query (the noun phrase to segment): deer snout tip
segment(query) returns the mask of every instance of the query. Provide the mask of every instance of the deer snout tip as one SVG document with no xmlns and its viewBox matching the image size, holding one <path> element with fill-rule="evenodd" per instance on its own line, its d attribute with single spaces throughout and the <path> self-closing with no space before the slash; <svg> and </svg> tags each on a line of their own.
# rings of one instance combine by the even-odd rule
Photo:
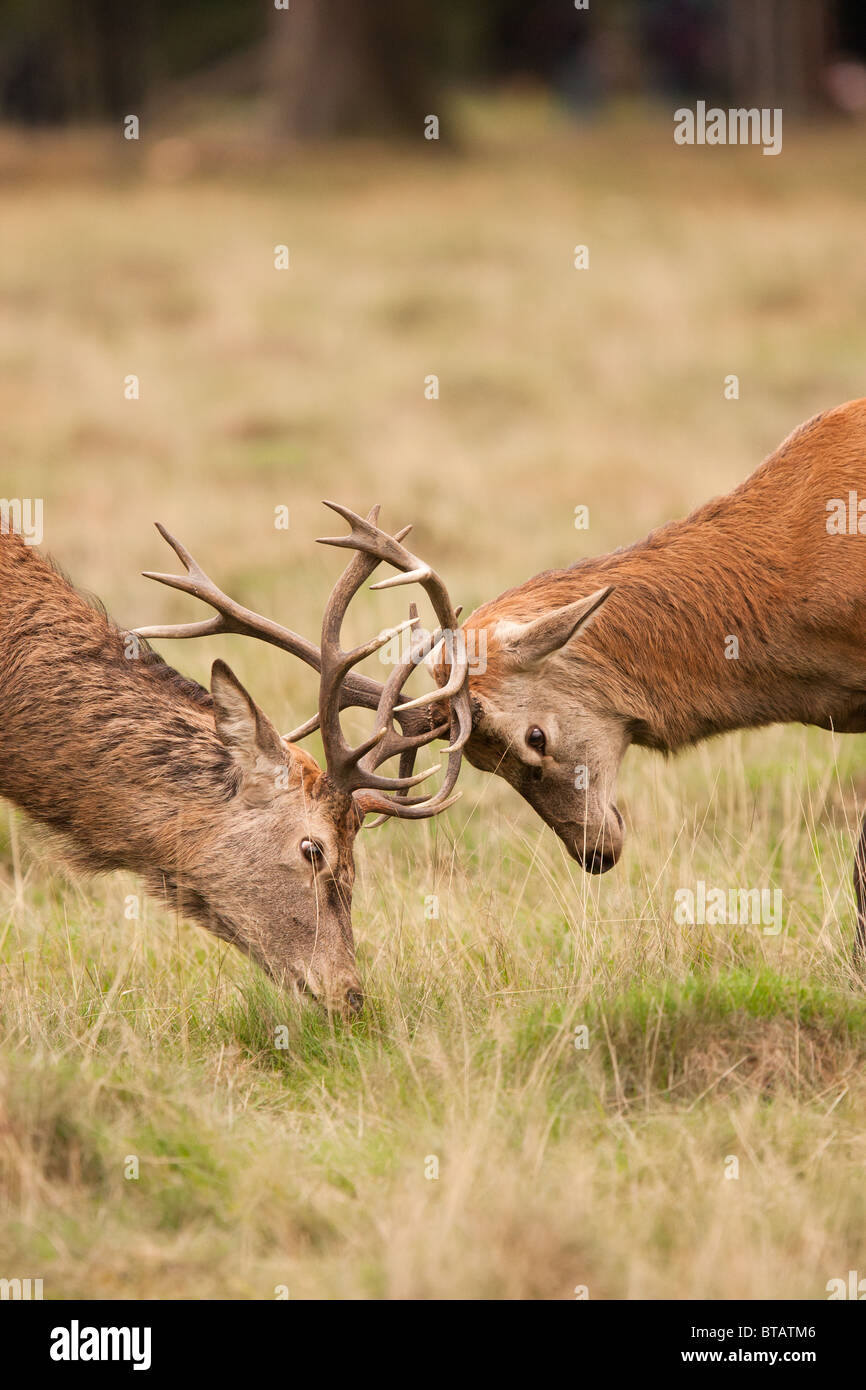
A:
<svg viewBox="0 0 866 1390">
<path fill-rule="evenodd" d="M 619 857 L 617 853 L 596 849 L 583 856 L 582 862 L 584 869 L 593 874 L 601 874 L 607 872 L 615 866 Z"/>
<path fill-rule="evenodd" d="M 616 806 L 610 806 L 612 816 L 591 838 L 585 825 L 575 822 L 555 823 L 554 828 L 571 856 L 586 872 L 597 875 L 610 871 L 618 862 L 621 856 L 624 840 L 624 822 Z"/>
<path fill-rule="evenodd" d="M 295 985 L 299 993 L 315 1001 L 324 1008 L 329 1016 L 339 1016 L 345 1021 L 351 1021 L 362 1012 L 364 1005 L 364 994 L 355 971 L 320 973 L 308 964 L 296 970 Z"/>
</svg>

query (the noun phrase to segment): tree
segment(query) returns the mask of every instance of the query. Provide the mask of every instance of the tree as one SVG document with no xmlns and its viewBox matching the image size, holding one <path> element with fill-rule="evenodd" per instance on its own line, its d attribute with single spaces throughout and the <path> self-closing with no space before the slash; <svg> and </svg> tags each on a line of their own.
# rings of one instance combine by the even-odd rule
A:
<svg viewBox="0 0 866 1390">
<path fill-rule="evenodd" d="M 823 73 L 832 43 L 834 7 L 828 0 L 731 0 L 727 13 L 728 59 L 726 69 L 732 98 L 739 106 L 783 107 L 786 113 L 802 115 L 823 102 Z"/>
<path fill-rule="evenodd" d="M 277 133 L 299 139 L 322 138 L 352 134 L 420 134 L 425 116 L 437 111 L 439 48 L 434 28 L 439 22 L 437 8 L 423 0 L 290 0 L 290 9 L 273 9 L 266 55 L 266 85 L 273 103 Z"/>
</svg>

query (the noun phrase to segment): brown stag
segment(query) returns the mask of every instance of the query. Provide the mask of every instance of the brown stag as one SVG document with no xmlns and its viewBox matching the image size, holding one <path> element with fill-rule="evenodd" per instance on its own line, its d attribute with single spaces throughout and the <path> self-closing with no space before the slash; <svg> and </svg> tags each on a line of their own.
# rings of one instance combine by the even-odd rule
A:
<svg viewBox="0 0 866 1390">
<path fill-rule="evenodd" d="M 625 827 L 613 799 L 619 765 L 630 744 L 671 753 L 724 731 L 795 721 L 847 734 L 866 731 L 866 399 L 818 415 L 798 428 L 737 489 L 624 549 L 537 576 L 478 608 L 464 624 L 465 648 L 486 655 L 486 668 L 470 672 L 473 730 L 464 752 L 473 765 L 503 776 L 553 828 L 573 857 L 594 874 L 609 870 L 620 858 Z M 866 944 L 866 821 L 855 867 L 859 941 Z"/>
<path fill-rule="evenodd" d="M 185 575 L 148 575 L 207 602 L 217 615 L 200 623 L 123 632 L 17 534 L 0 534 L 0 794 L 61 835 L 72 860 L 92 871 L 126 868 L 142 876 L 147 887 L 259 962 L 276 980 L 317 996 L 329 1009 L 349 1017 L 362 1007 L 351 925 L 354 838 L 367 813 L 421 820 L 450 806 L 470 719 L 465 667 L 456 662 L 451 681 L 432 703 L 399 702 L 406 677 L 439 636 L 427 633 L 382 685 L 351 669 L 402 629 L 394 629 L 347 653 L 340 646 L 341 624 L 351 599 L 382 560 L 399 570 L 385 585 L 418 581 L 426 589 L 443 629 L 453 629 L 458 621 L 440 577 L 400 543 L 410 527 L 391 537 L 377 527 L 378 507 L 365 519 L 335 504 L 328 504 L 351 524 L 351 534 L 323 541 L 356 551 L 329 598 L 323 620 L 321 649 L 222 594 L 181 544 L 158 527 L 185 566 Z M 319 714 L 294 734 L 283 738 L 223 661 L 213 663 L 210 692 L 170 668 L 145 639 L 218 633 L 250 634 L 296 655 L 320 672 Z M 409 797 L 409 790 L 430 775 L 385 777 L 376 768 L 396 754 L 404 765 L 421 745 L 449 737 L 447 776 L 436 795 Z M 338 715 L 347 705 L 376 709 L 375 732 L 356 748 L 345 742 Z M 325 771 L 293 741 L 320 724 L 326 759 Z"/>
</svg>

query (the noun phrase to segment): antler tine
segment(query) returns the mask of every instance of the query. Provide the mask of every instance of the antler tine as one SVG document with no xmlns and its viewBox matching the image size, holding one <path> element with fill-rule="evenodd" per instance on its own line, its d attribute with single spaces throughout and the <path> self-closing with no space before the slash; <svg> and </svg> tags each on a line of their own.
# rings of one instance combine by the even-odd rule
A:
<svg viewBox="0 0 866 1390">
<path fill-rule="evenodd" d="M 443 751 L 447 754 L 457 753 L 464 747 L 472 731 L 472 718 L 467 686 L 468 670 L 468 659 L 465 640 L 461 632 L 443 633 L 440 629 L 429 654 L 441 643 L 452 653 L 451 674 L 445 685 L 434 691 L 395 706 L 393 712 L 395 718 L 400 719 L 408 712 L 423 707 L 432 721 L 432 707 L 446 699 L 450 701 L 451 712 L 450 727 L 450 742 Z M 454 660 L 454 644 L 456 640 L 459 650 L 459 657 Z"/>
<path fill-rule="evenodd" d="M 462 791 L 451 794 L 460 771 L 461 757 L 459 751 L 449 759 L 449 766 L 442 786 L 432 798 L 411 798 L 398 794 L 392 797 L 373 791 L 364 791 L 359 794 L 364 812 L 378 812 L 378 817 L 366 828 L 373 828 L 383 823 L 388 818 L 421 819 L 433 816 L 455 803 L 462 795 Z M 414 761 L 414 750 L 410 750 L 407 757 Z M 401 756 L 401 769 L 404 764 Z"/>
<path fill-rule="evenodd" d="M 378 723 L 390 730 L 391 738 L 385 741 L 376 760 L 377 764 L 410 747 L 419 747 L 433 739 L 443 726 L 430 727 L 422 734 L 410 740 L 403 735 L 395 735 L 391 727 L 397 711 L 404 684 L 420 662 L 426 659 L 440 638 L 441 632 L 429 633 L 419 626 L 417 604 L 411 603 L 409 609 L 409 622 L 410 636 L 408 649 L 384 685 L 377 712 Z"/>
<path fill-rule="evenodd" d="M 202 600 L 214 610 L 214 616 L 198 622 L 142 627 L 134 631 L 144 638 L 187 638 L 225 633 L 258 637 L 297 656 L 320 674 L 319 712 L 286 737 L 293 742 L 321 728 L 328 772 L 346 791 L 362 793 L 364 808 L 413 820 L 434 814 L 458 798 L 451 795 L 460 764 L 460 751 L 471 730 L 465 650 L 454 660 L 448 682 L 431 696 L 400 703 L 402 686 L 416 663 L 455 631 L 457 619 L 444 584 L 434 571 L 400 544 L 412 527 L 406 526 L 392 536 L 378 528 L 378 505 L 364 518 L 337 503 L 325 503 L 351 525 L 349 536 L 325 538 L 321 542 L 356 551 L 332 591 L 325 608 L 320 648 L 286 628 L 240 605 L 218 588 L 188 550 L 159 522 L 156 529 L 182 562 L 186 573 L 181 575 L 147 572 L 144 576 Z M 342 622 L 351 599 L 383 560 L 401 571 L 393 580 L 372 587 L 388 587 L 390 582 L 420 582 L 429 595 L 441 625 L 438 631 L 421 637 L 384 685 L 351 669 L 400 633 L 417 628 L 418 610 L 412 604 L 408 621 L 347 652 L 339 645 Z M 444 784 L 432 798 L 410 797 L 406 794 L 439 770 L 439 765 L 416 775 L 413 770 L 417 749 L 444 734 L 449 729 L 448 766 Z M 352 749 L 344 739 L 338 715 L 346 705 L 376 709 L 376 728 L 371 736 Z M 375 771 L 382 762 L 400 754 L 400 776 L 384 778 Z M 450 720 L 437 723 L 433 713 L 435 704 L 450 700 Z"/>
<path fill-rule="evenodd" d="M 177 638 L 192 638 L 202 636 L 216 635 L 229 631 L 220 616 L 196 622 L 182 624 L 145 626 L 132 629 L 133 635 L 146 639 Z M 159 576 L 149 572 L 142 572 L 143 577 L 161 579 L 164 583 L 170 577 Z"/>
<path fill-rule="evenodd" d="M 461 795 L 450 796 L 458 776 L 462 757 L 459 749 L 450 750 L 446 776 L 442 786 L 432 798 L 410 798 L 404 793 L 413 780 L 412 773 L 418 748 L 424 743 L 442 735 L 446 725 L 428 731 L 427 735 L 409 740 L 402 736 L 392 736 L 392 741 L 383 741 L 368 754 L 361 764 L 361 770 L 373 769 L 396 752 L 400 753 L 399 777 L 390 781 L 397 794 L 393 797 L 381 797 L 364 792 L 361 804 L 380 813 L 373 825 L 378 825 L 390 816 L 401 818 L 418 819 L 430 817 L 454 803 Z M 415 665 L 429 654 L 442 639 L 440 630 L 433 633 L 418 634 L 421 640 L 398 665 L 385 685 L 377 714 L 377 722 L 391 724 L 395 713 L 395 705 L 406 679 Z M 379 779 L 367 779 L 367 788 L 382 790 Z M 410 620 L 417 620 L 417 608 L 413 603 L 410 607 Z M 456 733 L 456 715 L 452 714 L 452 727 Z"/>
<path fill-rule="evenodd" d="M 463 791 L 458 791 L 445 800 L 433 800 L 417 805 L 400 803 L 393 799 L 369 791 L 361 794 L 362 808 L 365 812 L 378 812 L 376 821 L 370 823 L 369 829 L 382 824 L 389 818 L 416 820 L 430 818 L 441 813 L 460 800 Z"/>
<path fill-rule="evenodd" d="M 459 771 L 462 749 L 471 732 L 471 713 L 468 691 L 468 660 L 463 639 L 456 654 L 453 649 L 458 620 L 444 583 L 431 567 L 400 544 L 410 528 L 406 527 L 391 537 L 377 526 L 377 512 L 371 512 L 366 519 L 339 503 L 324 503 L 351 526 L 349 536 L 319 538 L 321 543 L 356 550 L 358 563 L 352 562 L 346 574 L 352 573 L 352 589 L 334 611 L 342 619 L 348 600 L 379 562 L 385 561 L 401 572 L 370 587 L 377 589 L 418 581 L 426 590 L 441 625 L 436 634 L 427 634 L 419 647 L 400 662 L 384 686 L 377 710 L 377 730 L 388 729 L 388 734 L 359 756 L 344 748 L 337 718 L 327 742 L 334 743 L 341 774 L 358 791 L 361 807 L 386 815 L 415 819 L 434 815 L 457 799 L 451 793 Z M 436 703 L 450 701 L 448 767 L 443 787 L 431 798 L 410 798 L 404 793 L 419 781 L 412 774 L 416 749 L 442 734 L 445 725 L 434 725 L 432 709 Z M 452 658 L 450 676 L 445 686 L 431 696 L 399 703 L 403 684 L 417 661 L 442 640 L 449 646 Z M 412 740 L 394 733 L 393 724 L 421 706 L 428 708 L 428 729 Z M 377 775 L 374 769 L 397 752 L 401 755 L 400 776 L 388 780 Z M 333 647 L 333 633 L 328 637 L 323 624 L 322 656 Z M 417 621 L 417 609 L 411 605 L 410 625 Z M 387 790 L 398 794 L 392 797 L 380 794 Z M 323 739 L 327 722 L 322 712 Z"/>
<path fill-rule="evenodd" d="M 374 556 L 359 551 L 352 559 L 334 588 L 326 606 L 322 630 L 322 675 L 320 687 L 319 721 L 329 774 L 347 791 L 366 790 L 391 791 L 412 789 L 439 771 L 439 763 L 422 773 L 404 777 L 390 778 L 378 775 L 365 759 L 385 738 L 389 730 L 395 702 L 398 697 L 393 676 L 382 690 L 377 711 L 377 729 L 373 736 L 357 747 L 351 747 L 344 738 L 339 718 L 341 685 L 350 667 L 381 647 L 396 635 L 418 624 L 417 611 L 408 621 L 388 630 L 372 641 L 346 652 L 339 643 L 342 622 L 351 599 L 380 561 Z M 431 732 L 421 736 L 420 742 L 428 742 L 435 735 Z M 377 506 L 369 515 L 373 519 L 378 513 Z"/>
<path fill-rule="evenodd" d="M 438 703 L 444 700 L 449 699 L 461 689 L 465 680 L 468 664 L 464 654 L 459 661 L 452 661 L 451 675 L 445 685 L 437 688 L 435 692 L 423 695 L 403 703 L 395 707 L 395 713 L 419 707 L 423 705 Z M 449 642 L 447 634 L 439 633 L 436 646 L 441 641 L 446 648 L 450 645 L 453 649 L 453 642 Z"/>
<path fill-rule="evenodd" d="M 155 522 L 157 530 L 178 556 L 187 572 L 184 576 L 144 571 L 145 577 L 196 597 L 214 609 L 216 616 L 199 622 L 165 625 L 152 625 L 133 629 L 134 634 L 145 639 L 191 638 L 229 633 L 259 638 L 298 657 L 317 672 L 321 672 L 322 660 L 319 648 L 299 635 L 234 601 L 215 584 L 183 544 L 160 523 Z M 342 705 L 377 709 L 382 692 L 382 684 L 358 673 L 350 673 L 342 684 L 340 697 Z M 294 731 L 297 738 L 304 737 L 319 725 L 317 718 Z M 417 730 L 419 721 L 404 712 L 397 716 L 403 726 Z"/>
<path fill-rule="evenodd" d="M 377 728 L 373 738 L 354 748 L 347 743 L 343 735 L 339 717 L 343 685 L 352 666 L 377 650 L 396 635 L 417 623 L 417 616 L 369 642 L 347 652 L 340 646 L 340 634 L 344 617 L 351 599 L 380 562 L 377 556 L 358 550 L 335 585 L 326 606 L 322 625 L 319 721 L 329 774 L 348 792 L 365 787 L 384 789 L 410 788 L 427 779 L 438 767 L 427 773 L 404 779 L 381 778 L 369 769 L 360 770 L 359 763 L 384 737 L 389 728 L 377 719 Z M 379 509 L 378 505 L 371 510 L 366 521 L 358 517 L 360 525 L 370 525 L 377 520 Z M 377 685 L 379 696 L 376 707 L 380 707 L 384 694 L 384 686 Z"/>
<path fill-rule="evenodd" d="M 398 791 L 408 789 L 432 774 L 426 773 L 416 778 L 412 774 L 414 766 L 405 766 L 407 754 L 412 753 L 412 765 L 418 748 L 441 735 L 444 725 L 429 729 L 421 734 L 410 738 L 395 734 L 392 728 L 396 704 L 405 681 L 420 660 L 426 656 L 438 640 L 440 634 L 418 633 L 414 631 L 419 621 L 416 604 L 410 604 L 409 621 L 401 626 L 420 639 L 414 646 L 410 640 L 409 651 L 397 665 L 384 686 L 377 713 L 378 736 L 358 761 L 359 773 L 363 774 L 365 787 Z M 400 775 L 396 778 L 377 777 L 374 769 L 398 753 L 401 757 Z"/>
<path fill-rule="evenodd" d="M 154 572 L 143 572 L 143 576 L 196 597 L 214 609 L 217 616 L 204 622 L 135 629 L 138 636 L 181 637 L 227 633 L 258 637 L 299 657 L 318 671 L 321 660 L 318 648 L 294 632 L 242 606 L 220 590 L 185 547 L 158 521 L 155 527 L 183 562 L 187 575 L 173 575 Z"/>
<path fill-rule="evenodd" d="M 402 816 L 404 807 L 428 807 L 428 814 L 435 814 L 437 810 L 459 798 L 462 793 L 458 793 L 451 799 L 450 794 L 458 778 L 462 761 L 462 749 L 454 746 L 453 751 L 449 754 L 446 775 L 440 788 L 432 798 L 409 798 L 404 792 L 398 792 L 392 800 L 391 815 Z M 417 746 L 404 748 L 400 760 L 400 773 L 404 776 L 411 775 L 417 751 Z M 455 741 L 457 718 L 456 711 L 452 711 L 452 746 Z"/>
<path fill-rule="evenodd" d="M 445 780 L 432 798 L 411 798 L 399 791 L 392 797 L 375 790 L 365 790 L 357 794 L 363 813 L 378 813 L 377 818 L 365 827 L 371 829 L 380 825 L 390 818 L 397 818 L 414 820 L 432 817 L 456 803 L 462 795 L 461 791 L 452 793 L 460 770 L 462 755 L 459 750 L 450 755 Z M 403 750 L 400 757 L 400 773 L 410 775 L 417 751 L 416 747 Z"/>
<path fill-rule="evenodd" d="M 315 731 L 319 728 L 319 717 L 317 713 L 292 731 L 282 736 L 285 742 L 293 743 L 297 743 Z"/>
<path fill-rule="evenodd" d="M 411 528 L 406 526 L 392 537 L 375 525 L 376 517 L 371 513 L 366 520 L 347 507 L 328 501 L 326 505 L 347 521 L 351 528 L 350 536 L 319 539 L 321 543 L 353 548 L 387 562 L 401 572 L 370 586 L 376 590 L 392 587 L 400 584 L 418 582 L 427 592 L 440 623 L 446 642 L 450 644 L 451 675 L 446 685 L 433 694 L 396 706 L 393 713 L 399 718 L 417 708 L 448 699 L 459 714 L 456 736 L 450 747 L 455 750 L 463 747 L 471 734 L 472 720 L 468 688 L 468 659 L 465 640 L 458 632 L 458 619 L 445 584 L 431 566 L 412 553 L 400 543 Z M 455 643 L 459 649 L 455 655 Z"/>
<path fill-rule="evenodd" d="M 458 700 L 452 699 L 450 714 L 450 743 L 445 751 L 449 754 L 446 775 L 438 792 L 431 798 L 410 798 L 403 792 L 399 792 L 392 798 L 370 797 L 368 804 L 370 810 L 378 810 L 379 814 L 369 828 L 377 826 L 390 816 L 409 819 L 419 819 L 431 817 L 455 803 L 463 793 L 451 794 L 459 774 L 462 760 L 462 749 L 471 731 L 471 713 L 467 696 L 466 705 L 467 720 Z M 412 740 L 403 738 L 399 769 L 401 776 L 411 775 L 418 748 L 424 740 L 420 738 Z M 430 635 L 415 660 L 429 655 L 443 638 L 442 630 Z M 384 743 L 376 759 L 377 763 L 383 759 L 388 751 Z M 430 737 L 442 736 L 445 726 L 441 725 Z M 402 689 L 402 680 L 398 681 L 395 672 L 394 689 Z M 396 707 L 393 712 L 404 709 L 405 705 Z"/>
<path fill-rule="evenodd" d="M 375 737 L 377 740 L 384 736 L 384 740 L 391 738 L 396 739 L 396 746 L 388 745 L 388 750 L 379 761 L 385 761 L 402 750 L 416 749 L 427 744 L 435 739 L 444 737 L 450 726 L 444 722 L 435 726 L 425 725 L 421 732 L 410 735 L 403 734 L 397 735 L 388 730 L 380 729 Z M 283 735 L 285 741 L 296 743 L 320 728 L 320 720 L 318 712 L 290 733 Z M 454 750 L 447 748 L 442 751 L 447 753 Z M 395 712 L 395 716 L 398 720 L 401 716 Z"/>
</svg>

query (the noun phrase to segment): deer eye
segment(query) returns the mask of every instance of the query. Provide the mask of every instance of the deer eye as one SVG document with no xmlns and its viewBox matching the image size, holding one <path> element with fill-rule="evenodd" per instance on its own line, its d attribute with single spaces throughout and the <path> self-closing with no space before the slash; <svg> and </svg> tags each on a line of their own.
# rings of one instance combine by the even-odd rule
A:
<svg viewBox="0 0 866 1390">
<path fill-rule="evenodd" d="M 546 747 L 546 738 L 544 733 L 538 726 L 532 726 L 526 734 L 526 744 L 541 755 L 544 755 Z"/>
<path fill-rule="evenodd" d="M 321 862 L 324 856 L 324 847 L 318 842 L 308 838 L 301 840 L 300 849 L 303 857 L 310 863 L 314 865 Z"/>
</svg>

